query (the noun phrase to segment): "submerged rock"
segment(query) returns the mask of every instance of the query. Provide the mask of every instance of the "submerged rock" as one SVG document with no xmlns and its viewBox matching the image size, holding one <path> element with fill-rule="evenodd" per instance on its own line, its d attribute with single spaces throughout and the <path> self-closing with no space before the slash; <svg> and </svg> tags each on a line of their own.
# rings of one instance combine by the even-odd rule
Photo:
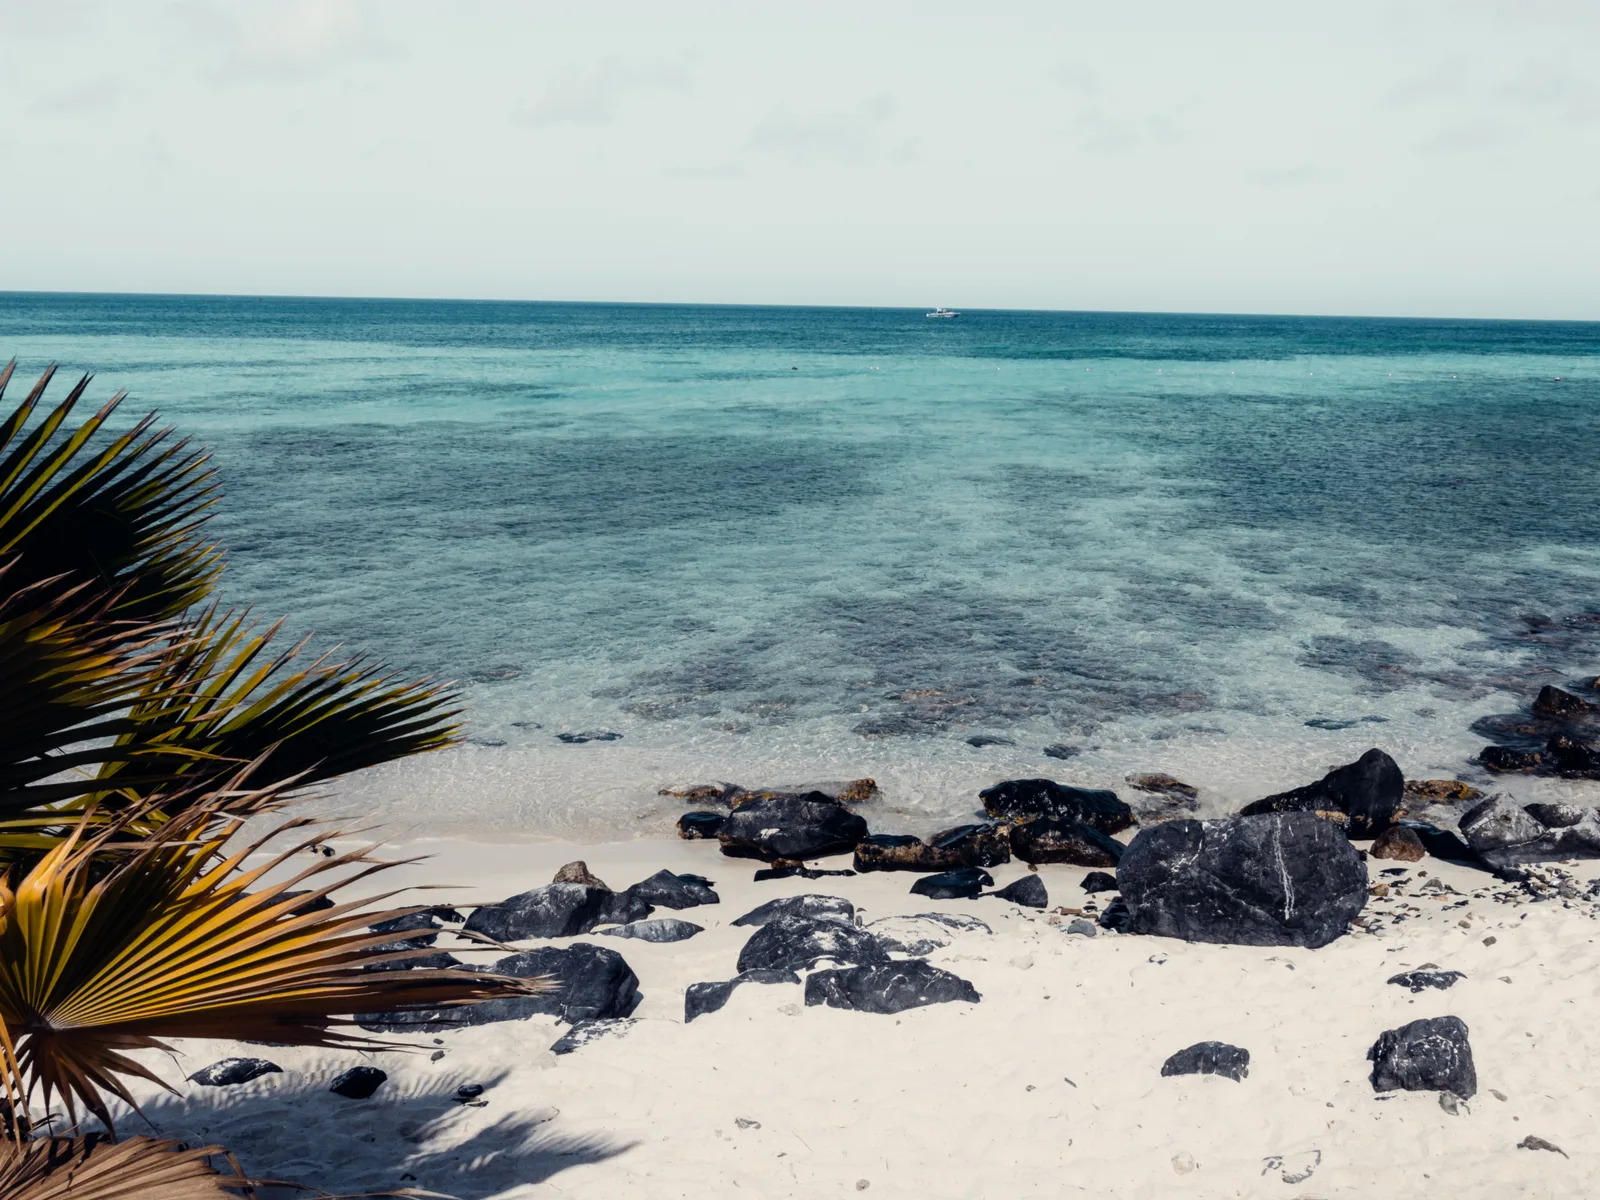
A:
<svg viewBox="0 0 1600 1200">
<path fill-rule="evenodd" d="M 654 918 L 630 923 L 596 931 L 602 936 L 634 939 L 658 943 L 665 943 L 685 940 L 704 930 L 701 926 L 675 918 Z"/>
<path fill-rule="evenodd" d="M 282 1067 L 265 1059 L 250 1057 L 231 1057 L 217 1061 L 188 1076 L 188 1080 L 203 1086 L 214 1087 L 233 1086 L 245 1083 L 270 1073 L 282 1073 Z"/>
<path fill-rule="evenodd" d="M 1053 743 L 1043 747 L 1042 752 L 1045 756 L 1064 760 L 1079 756 L 1082 750 L 1078 747 L 1062 743 Z"/>
<path fill-rule="evenodd" d="M 1418 1020 L 1382 1033 L 1367 1055 L 1373 1066 L 1370 1078 L 1375 1092 L 1396 1090 L 1448 1092 L 1464 1100 L 1476 1095 L 1477 1083 L 1467 1026 L 1457 1016 L 1445 1016 Z"/>
<path fill-rule="evenodd" d="M 1481 860 L 1497 870 L 1525 863 L 1573 858 L 1600 858 L 1600 815 L 1593 809 L 1574 810 L 1574 806 L 1520 806 L 1508 797 L 1498 796 L 1482 802 L 1461 817 L 1461 830 L 1471 848 Z"/>
<path fill-rule="evenodd" d="M 1272 813 L 1303 812 L 1341 816 L 1348 821 L 1348 835 L 1353 838 L 1375 837 L 1396 821 L 1403 806 L 1404 778 L 1397 764 L 1382 750 L 1373 748 L 1355 762 L 1337 768 L 1315 783 L 1254 802 L 1241 810 L 1240 816 L 1254 816 Z"/>
<path fill-rule="evenodd" d="M 1397 824 L 1387 829 L 1374 840 L 1369 854 L 1375 859 L 1385 859 L 1401 861 L 1419 861 L 1427 854 L 1422 841 L 1415 831 Z"/>
<path fill-rule="evenodd" d="M 1129 845 L 1119 865 L 1118 878 L 1129 932 L 1224 944 L 1324 946 L 1342 934 L 1367 901 L 1366 861 L 1335 826 L 1309 813 L 1287 812 L 1218 820 L 1178 820 L 1142 831 Z"/>
<path fill-rule="evenodd" d="M 1547 684 L 1540 691 L 1531 706 L 1533 714 L 1549 717 L 1567 718 L 1589 714 L 1598 711 L 1597 706 L 1563 689 Z"/>
<path fill-rule="evenodd" d="M 783 983 L 798 984 L 801 978 L 795 971 L 776 969 L 757 969 L 742 972 L 729 981 L 696 983 L 690 985 L 685 994 L 685 1023 L 691 1022 L 701 1015 L 717 1011 L 726 1005 L 736 987 L 748 983 L 769 985 Z"/>
<path fill-rule="evenodd" d="M 740 803 L 725 819 L 717 835 L 725 855 L 771 860 L 779 858 L 810 859 L 851 851 L 868 832 L 865 820 L 845 809 L 821 792 L 799 797 L 777 797 Z"/>
<path fill-rule="evenodd" d="M 815 972 L 806 979 L 804 1003 L 878 1014 L 889 1015 L 925 1005 L 958 1001 L 977 1003 L 982 998 L 970 982 L 918 958 L 884 963 Z"/>
<path fill-rule="evenodd" d="M 1048 894 L 1045 883 L 1035 874 L 1027 874 L 1004 888 L 988 893 L 987 896 L 1009 901 L 1022 906 L 1040 909 L 1048 908 Z"/>
<path fill-rule="evenodd" d="M 1164 773 L 1131 774 L 1127 778 L 1129 783 L 1138 790 L 1149 793 L 1177 797 L 1187 800 L 1195 800 L 1198 795 L 1198 789 Z"/>
<path fill-rule="evenodd" d="M 1483 793 L 1477 788 L 1459 779 L 1430 779 L 1426 780 L 1407 780 L 1404 785 L 1404 794 L 1407 806 L 1413 808 L 1435 803 L 1449 803 L 1482 799 Z"/>
<path fill-rule="evenodd" d="M 569 937 L 588 932 L 603 924 L 627 923 L 650 916 L 651 905 L 635 896 L 575 883 L 554 883 L 507 899 L 499 904 L 479 907 L 467 920 L 465 929 L 503 942 L 539 938 Z"/>
<path fill-rule="evenodd" d="M 855 909 L 852 903 L 841 897 L 819 894 L 803 894 L 768 901 L 731 922 L 733 926 L 746 927 L 762 926 L 783 916 L 809 919 L 829 919 L 852 925 L 856 923 Z"/>
<path fill-rule="evenodd" d="M 611 949 L 580 942 L 565 946 L 548 946 L 502 958 L 486 969 L 490 973 L 526 978 L 547 977 L 556 987 L 541 995 L 511 997 L 445 1009 L 359 1014 L 354 1020 L 367 1031 L 408 1033 L 519 1020 L 535 1015 L 551 1015 L 568 1022 L 630 1016 L 641 1000 L 637 977 L 620 954 Z"/>
<path fill-rule="evenodd" d="M 713 889 L 713 881 L 696 874 L 678 874 L 665 869 L 629 887 L 626 893 L 651 905 L 677 910 L 720 903 L 720 897 Z"/>
<path fill-rule="evenodd" d="M 611 742 L 622 739 L 623 735 L 617 732 L 608 730 L 594 730 L 590 731 L 556 733 L 556 738 L 560 741 L 567 744 L 582 744 L 592 742 Z"/>
<path fill-rule="evenodd" d="M 680 837 L 686 840 L 709 840 L 717 837 L 726 819 L 726 814 L 710 811 L 694 811 L 685 813 L 678 819 L 677 826 Z"/>
<path fill-rule="evenodd" d="M 993 886 L 993 879 L 986 871 L 976 867 L 967 867 L 923 877 L 912 884 L 911 893 L 935 899 L 965 899 L 976 898 L 983 886 Z"/>
<path fill-rule="evenodd" d="M 333 1081 L 328 1090 L 332 1093 L 350 1099 L 361 1100 L 369 1098 L 388 1078 L 387 1074 L 380 1069 L 369 1066 L 357 1066 L 342 1073 Z"/>
<path fill-rule="evenodd" d="M 661 788 L 657 791 L 658 796 L 680 799 L 692 803 L 728 803 L 729 796 L 741 790 L 736 785 L 724 783 L 715 784 L 695 784 Z"/>
<path fill-rule="evenodd" d="M 1551 737 L 1546 744 L 1542 757 L 1542 766 L 1548 771 L 1564 778 L 1583 779 L 1600 779 L 1600 748 L 1565 734 L 1556 734 Z"/>
<path fill-rule="evenodd" d="M 1011 849 L 1005 828 L 991 824 L 970 824 L 943 831 L 926 842 L 907 835 L 872 835 L 857 843 L 854 864 L 857 871 L 892 870 L 937 871 L 968 866 L 996 866 L 1010 861 Z"/>
<path fill-rule="evenodd" d="M 1489 745 L 1479 752 L 1478 760 L 1485 769 L 1497 774 L 1512 773 L 1530 773 L 1539 769 L 1543 761 L 1542 753 L 1509 746 Z"/>
<path fill-rule="evenodd" d="M 769 921 L 754 932 L 741 951 L 737 963 L 737 971 L 768 970 L 796 971 L 810 968 L 825 959 L 851 964 L 868 964 L 887 961 L 887 952 L 874 935 L 853 925 L 836 920 L 785 916 Z"/>
<path fill-rule="evenodd" d="M 1017 858 L 1031 864 L 1060 863 L 1097 867 L 1116 867 L 1124 852 L 1124 845 L 1090 825 L 1060 817 L 1044 816 L 1013 825 L 1010 832 L 1011 847 Z"/>
<path fill-rule="evenodd" d="M 1164 1077 L 1200 1074 L 1220 1075 L 1235 1081 L 1242 1081 L 1248 1074 L 1250 1055 L 1247 1049 L 1216 1041 L 1203 1041 L 1179 1051 L 1165 1061 L 1159 1073 Z"/>
<path fill-rule="evenodd" d="M 820 796 L 842 806 L 872 800 L 880 791 L 874 779 L 867 777 L 853 780 L 799 785 L 783 785 L 745 789 L 736 785 L 730 785 L 726 794 L 728 800 L 734 807 L 759 800 L 776 799 L 813 798 Z"/>
<path fill-rule="evenodd" d="M 1026 779 L 1006 781 L 978 793 L 990 816 L 1011 820 L 1030 817 L 1051 816 L 1089 825 L 1106 834 L 1114 834 L 1134 824 L 1133 810 L 1112 791 L 1076 788 L 1045 779 Z"/>
</svg>

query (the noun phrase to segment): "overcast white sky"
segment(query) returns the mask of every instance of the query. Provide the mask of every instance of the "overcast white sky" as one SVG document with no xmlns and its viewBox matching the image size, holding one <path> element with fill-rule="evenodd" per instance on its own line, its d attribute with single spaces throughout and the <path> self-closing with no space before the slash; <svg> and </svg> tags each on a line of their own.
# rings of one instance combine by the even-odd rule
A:
<svg viewBox="0 0 1600 1200">
<path fill-rule="evenodd" d="M 944 0 L 546 2 L 0 0 L 0 153 L 0 288 L 262 293 L 1600 318 L 1600 0 L 1353 2 Z"/>
</svg>

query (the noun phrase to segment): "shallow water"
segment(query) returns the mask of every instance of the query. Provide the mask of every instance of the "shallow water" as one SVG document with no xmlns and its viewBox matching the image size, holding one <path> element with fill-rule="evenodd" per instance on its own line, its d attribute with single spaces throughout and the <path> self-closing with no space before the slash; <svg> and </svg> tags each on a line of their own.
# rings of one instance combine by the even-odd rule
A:
<svg viewBox="0 0 1600 1200">
<path fill-rule="evenodd" d="M 874 774 L 886 788 L 884 821 L 929 825 L 970 811 L 976 786 L 1018 773 L 1113 785 L 1129 770 L 1170 770 L 1192 779 L 1215 808 L 1294 782 L 1379 743 L 1412 774 L 1469 771 L 1471 718 L 1517 705 L 1541 683 L 1600 669 L 1600 512 L 1590 498 L 1600 443 L 1600 325 L 981 312 L 933 322 L 917 311 L 29 295 L 0 295 L 0 354 L 98 372 L 97 395 L 122 387 L 215 449 L 228 494 L 215 528 L 231 549 L 227 596 L 403 666 L 464 681 L 474 745 L 359 778 L 344 789 L 368 811 L 422 832 L 596 835 L 658 831 L 672 811 L 652 795 L 658 784 L 706 777 L 755 783 Z M 621 732 L 620 740 L 564 745 L 556 733 Z M 1042 755 L 1045 744 L 1079 750 L 1069 761 Z"/>
</svg>

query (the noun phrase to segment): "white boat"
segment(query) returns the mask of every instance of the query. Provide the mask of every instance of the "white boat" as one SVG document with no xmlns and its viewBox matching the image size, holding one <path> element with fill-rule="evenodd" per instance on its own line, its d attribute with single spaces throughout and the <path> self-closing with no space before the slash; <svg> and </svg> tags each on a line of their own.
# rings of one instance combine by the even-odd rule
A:
<svg viewBox="0 0 1600 1200">
<path fill-rule="evenodd" d="M 925 314 L 926 318 L 952 319 L 961 316 L 959 312 L 941 306 L 937 306 L 934 310 Z"/>
</svg>

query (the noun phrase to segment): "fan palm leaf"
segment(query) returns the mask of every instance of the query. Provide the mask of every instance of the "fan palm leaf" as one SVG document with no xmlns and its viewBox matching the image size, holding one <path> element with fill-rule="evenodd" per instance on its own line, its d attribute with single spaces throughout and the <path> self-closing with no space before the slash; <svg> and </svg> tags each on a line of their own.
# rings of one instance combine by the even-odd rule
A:
<svg viewBox="0 0 1600 1200">
<path fill-rule="evenodd" d="M 371 846 L 292 867 L 334 835 L 303 820 L 289 821 L 260 842 L 229 848 L 243 821 L 217 819 L 233 798 L 222 796 L 182 805 L 153 838 L 113 851 L 118 827 L 161 808 L 162 797 L 154 797 L 107 829 L 82 821 L 71 836 L 46 854 L 14 890 L 0 897 L 0 1053 L 13 1106 L 20 1113 L 36 1089 L 47 1106 L 58 1092 L 74 1117 L 79 1103 L 111 1128 L 107 1093 L 135 1106 L 125 1079 L 140 1078 L 168 1086 L 129 1052 L 166 1048 L 163 1037 L 211 1037 L 330 1047 L 383 1045 L 346 1031 L 354 1012 L 432 1009 L 539 992 L 549 983 L 460 970 L 368 970 L 375 965 L 424 957 L 431 949 L 389 949 L 395 935 L 372 932 L 371 924 L 422 910 L 418 907 L 371 910 L 394 892 L 308 911 L 308 903 L 398 864 L 374 859 Z M 267 840 L 300 828 L 310 830 L 296 845 L 268 854 Z"/>
<path fill-rule="evenodd" d="M 211 1156 L 223 1153 L 218 1146 L 190 1149 L 177 1142 L 146 1137 L 135 1137 L 116 1143 L 101 1139 L 52 1138 L 0 1143 L 0 1196 L 10 1200 L 214 1200 L 249 1193 L 252 1185 L 235 1170 L 230 1176 L 219 1173 L 210 1163 Z"/>
</svg>

